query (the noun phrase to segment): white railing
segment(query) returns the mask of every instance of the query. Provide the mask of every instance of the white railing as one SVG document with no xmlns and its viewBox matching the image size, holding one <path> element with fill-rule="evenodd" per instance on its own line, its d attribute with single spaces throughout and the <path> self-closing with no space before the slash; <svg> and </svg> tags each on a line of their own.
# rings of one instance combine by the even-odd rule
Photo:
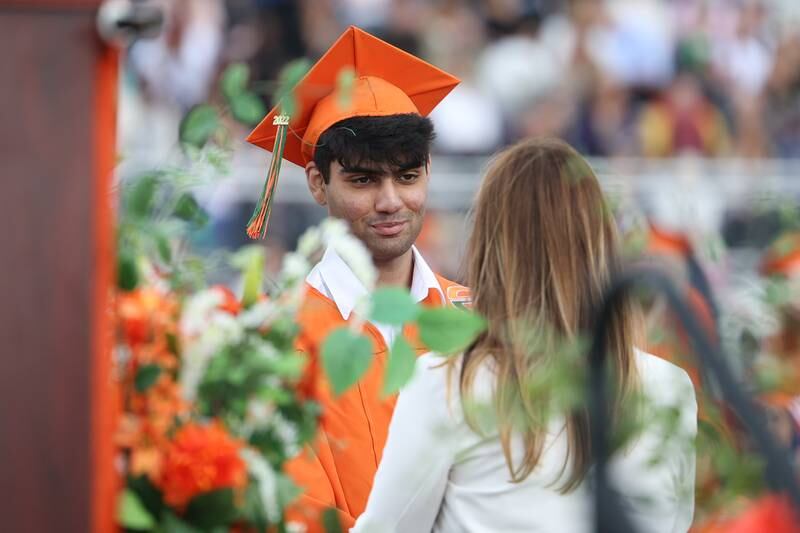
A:
<svg viewBox="0 0 800 533">
<path fill-rule="evenodd" d="M 713 195 L 715 203 L 722 203 L 729 207 L 739 207 L 754 201 L 776 199 L 781 200 L 794 199 L 800 202 L 800 160 L 785 160 L 705 159 L 693 157 L 682 157 L 669 159 L 649 159 L 639 158 L 607 159 L 595 158 L 589 159 L 604 188 L 610 193 L 645 201 L 649 197 L 667 192 L 677 197 L 681 195 L 697 200 L 696 195 Z M 463 209 L 470 206 L 489 158 L 481 156 L 454 156 L 434 155 L 429 190 L 429 207 L 437 209 Z M 234 188 L 234 196 L 243 201 L 253 201 L 260 193 L 270 155 L 262 150 L 246 148 L 235 158 L 230 186 Z M 277 202 L 309 203 L 314 202 L 308 193 L 304 172 L 296 165 L 284 164 L 281 175 L 277 198 Z"/>
</svg>

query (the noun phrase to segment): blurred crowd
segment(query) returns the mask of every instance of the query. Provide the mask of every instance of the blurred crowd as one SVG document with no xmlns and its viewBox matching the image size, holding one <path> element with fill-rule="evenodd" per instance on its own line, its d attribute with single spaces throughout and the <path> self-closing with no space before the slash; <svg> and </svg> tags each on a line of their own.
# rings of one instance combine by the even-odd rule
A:
<svg viewBox="0 0 800 533">
<path fill-rule="evenodd" d="M 637 179 L 634 210 L 643 211 L 666 227 L 700 235 L 699 240 L 760 251 L 779 231 L 776 212 L 755 216 L 750 208 L 730 206 L 718 187 L 763 181 L 766 172 L 755 160 L 800 157 L 800 0 L 151 0 L 164 6 L 165 26 L 159 38 L 135 42 L 127 57 L 120 109 L 122 164 L 161 165 L 176 147 L 179 119 L 194 105 L 219 98 L 217 81 L 226 65 L 242 61 L 250 65 L 254 88 L 269 107 L 281 71 L 290 61 L 300 58 L 317 59 L 350 23 L 356 25 L 459 76 L 463 81 L 432 113 L 437 133 L 436 184 L 445 184 L 445 163 L 463 162 L 473 187 L 477 184 L 480 157 L 527 135 L 554 135 L 564 138 L 584 154 L 627 164 L 634 157 L 664 161 L 668 179 Z M 257 150 L 237 150 L 230 179 L 207 195 L 213 226 L 202 238 L 209 248 L 235 248 L 248 242 L 243 230 L 251 213 L 269 155 Z M 430 208 L 418 244 L 438 270 L 458 280 L 462 242 L 465 229 L 466 199 L 461 207 Z M 284 250 L 292 249 L 302 231 L 325 215 L 309 198 L 282 199 L 279 193 L 268 241 L 271 272 L 277 269 Z M 748 180 L 728 180 L 726 175 L 708 175 L 696 157 L 740 159 L 731 172 L 746 175 Z M 238 147 L 248 128 L 231 123 Z M 734 270 L 752 272 L 755 255 Z M 719 258 L 718 246 L 702 245 Z M 616 175 L 613 165 L 604 172 Z"/>
<path fill-rule="evenodd" d="M 463 82 L 432 114 L 438 133 L 437 152 L 451 154 L 485 154 L 524 136 L 545 134 L 563 137 L 589 156 L 668 157 L 689 152 L 708 157 L 800 157 L 800 1 L 787 0 L 163 0 L 167 17 L 165 30 L 157 40 L 136 43 L 130 54 L 131 71 L 146 98 L 180 112 L 210 96 L 217 74 L 229 62 L 244 61 L 251 65 L 262 95 L 269 103 L 281 67 L 299 57 L 318 58 L 347 25 L 354 24 L 461 77 Z"/>
</svg>

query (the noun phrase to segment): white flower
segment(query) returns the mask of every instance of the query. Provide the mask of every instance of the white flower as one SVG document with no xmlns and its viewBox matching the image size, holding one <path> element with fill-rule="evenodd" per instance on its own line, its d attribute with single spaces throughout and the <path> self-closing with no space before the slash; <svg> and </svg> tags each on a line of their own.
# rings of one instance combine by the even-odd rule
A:
<svg viewBox="0 0 800 533">
<path fill-rule="evenodd" d="M 757 354 L 742 354 L 742 341 L 745 335 L 751 336 L 758 342 L 774 334 L 779 329 L 779 319 L 775 310 L 767 302 L 765 280 L 752 276 L 744 276 L 733 281 L 729 290 L 725 293 L 720 301 L 720 331 L 725 344 L 734 350 L 731 351 L 743 357 L 733 357 L 728 361 L 732 366 L 737 374 L 742 375 L 748 363 L 746 359 Z"/>
<path fill-rule="evenodd" d="M 208 289 L 199 292 L 190 297 L 183 307 L 180 323 L 180 328 L 183 335 L 190 336 L 197 335 L 206 329 L 210 316 L 224 301 L 224 295 L 219 291 L 212 289 Z"/>
<path fill-rule="evenodd" d="M 751 277 L 742 277 L 733 283 L 724 300 L 724 316 L 725 326 L 733 328 L 733 332 L 740 333 L 744 330 L 748 330 L 758 338 L 762 338 L 774 334 L 779 326 L 779 321 L 774 309 L 768 305 L 766 295 L 766 285 L 763 280 Z"/>
<path fill-rule="evenodd" d="M 271 419 L 275 412 L 276 407 L 274 403 L 262 400 L 250 399 L 247 404 L 245 419 L 243 430 L 244 434 L 248 436 L 256 431 L 266 429 L 269 427 Z"/>
<path fill-rule="evenodd" d="M 320 225 L 320 229 L 322 233 L 323 242 L 327 243 L 334 239 L 347 236 L 349 232 L 348 228 L 345 222 L 339 219 L 333 218 L 326 218 Z"/>
<path fill-rule="evenodd" d="M 331 236 L 327 243 L 327 245 L 333 248 L 336 252 L 348 265 L 356 276 L 370 293 L 374 289 L 377 278 L 377 271 L 374 266 L 371 256 L 362 242 L 356 238 L 349 234 Z"/>
<path fill-rule="evenodd" d="M 259 355 L 262 359 L 269 361 L 276 361 L 281 354 L 273 344 L 262 339 L 256 338 L 252 338 L 252 348 L 258 356 Z"/>
<path fill-rule="evenodd" d="M 137 261 L 137 266 L 143 282 L 143 284 L 154 289 L 163 294 L 169 293 L 171 289 L 170 285 L 166 278 L 156 269 L 154 263 L 145 257 L 140 257 Z"/>
<path fill-rule="evenodd" d="M 295 424 L 287 420 L 277 411 L 271 418 L 270 424 L 283 447 L 285 454 L 290 457 L 296 455 L 300 450 L 298 443 L 298 432 Z"/>
<path fill-rule="evenodd" d="M 275 405 L 270 402 L 255 400 L 250 400 L 247 405 L 246 414 L 248 421 L 252 421 L 255 426 L 262 427 L 268 424 L 270 416 L 275 412 Z"/>
<path fill-rule="evenodd" d="M 322 246 L 333 249 L 348 265 L 356 276 L 370 292 L 374 287 L 377 277 L 377 272 L 373 265 L 371 255 L 362 242 L 351 234 L 346 223 L 340 219 L 332 218 L 326 218 L 318 227 L 307 230 L 299 240 L 297 252 L 285 255 L 281 278 L 288 281 L 301 279 L 307 275 L 311 268 L 308 261 L 314 253 Z"/>
<path fill-rule="evenodd" d="M 238 316 L 239 323 L 245 328 L 253 329 L 257 329 L 270 324 L 276 318 L 280 311 L 272 301 L 267 300 L 257 302 L 247 309 L 243 310 Z"/>
<path fill-rule="evenodd" d="M 299 253 L 292 252 L 286 254 L 283 259 L 281 274 L 281 278 L 284 282 L 291 283 L 305 278 L 311 269 L 311 265 L 305 256 Z"/>
<path fill-rule="evenodd" d="M 287 533 L 306 533 L 307 529 L 306 525 L 302 523 L 298 522 L 291 521 L 286 523 L 286 529 Z"/>
<path fill-rule="evenodd" d="M 369 316 L 372 312 L 372 298 L 367 294 L 356 300 L 356 304 L 353 308 L 353 314 L 358 317 L 365 317 Z M 359 323 L 359 327 L 355 331 L 360 331 L 361 326 Z"/>
<path fill-rule="evenodd" d="M 312 254 L 320 248 L 322 244 L 322 232 L 320 228 L 316 227 L 312 227 L 307 229 L 300 238 L 298 242 L 297 252 L 306 258 L 310 258 Z"/>
<path fill-rule="evenodd" d="M 205 290 L 191 297 L 184 308 L 180 323 L 180 329 L 182 337 L 183 355 L 179 378 L 184 398 L 191 402 L 196 396 L 197 388 L 201 382 L 209 361 L 223 346 L 240 343 L 244 336 L 244 329 L 236 317 L 217 308 L 225 300 L 221 292 L 214 290 Z"/>
<path fill-rule="evenodd" d="M 305 283 L 301 283 L 287 289 L 287 292 L 282 295 L 282 301 L 285 305 L 284 311 L 292 315 L 297 310 L 304 299 L 307 288 Z"/>
<path fill-rule="evenodd" d="M 278 515 L 279 511 L 279 507 L 277 493 L 277 475 L 268 462 L 257 452 L 251 449 L 245 448 L 240 453 L 247 466 L 249 472 L 255 479 L 258 485 L 259 494 L 263 506 L 268 517 L 274 517 Z"/>
</svg>

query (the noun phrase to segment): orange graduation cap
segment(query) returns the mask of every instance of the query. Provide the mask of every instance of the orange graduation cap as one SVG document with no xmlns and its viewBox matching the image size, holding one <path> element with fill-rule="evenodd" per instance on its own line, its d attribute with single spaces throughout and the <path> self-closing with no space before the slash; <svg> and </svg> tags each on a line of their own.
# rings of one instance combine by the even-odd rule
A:
<svg viewBox="0 0 800 533">
<path fill-rule="evenodd" d="M 262 239 L 266 232 L 269 214 L 282 158 L 304 167 L 312 158 L 320 135 L 332 125 L 344 119 L 359 116 L 385 116 L 399 114 L 416 113 L 425 116 L 460 82 L 457 78 L 351 25 L 299 82 L 292 91 L 296 102 L 296 110 L 292 116 L 283 115 L 280 102 L 247 137 L 248 142 L 274 152 L 262 197 L 248 225 L 248 236 Z M 340 73 L 351 69 L 356 79 L 346 87 L 339 85 Z"/>
<path fill-rule="evenodd" d="M 769 248 L 762 259 L 760 267 L 762 274 L 767 275 L 781 275 L 789 277 L 800 273 L 800 232 L 791 232 L 783 235 L 776 240 Z"/>
</svg>

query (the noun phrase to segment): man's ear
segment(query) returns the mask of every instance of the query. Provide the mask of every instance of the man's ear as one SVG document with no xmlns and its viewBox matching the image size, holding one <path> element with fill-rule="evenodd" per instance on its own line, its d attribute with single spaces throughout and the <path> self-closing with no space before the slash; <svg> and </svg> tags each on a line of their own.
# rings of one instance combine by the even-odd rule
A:
<svg viewBox="0 0 800 533">
<path fill-rule="evenodd" d="M 327 205 L 327 198 L 324 178 L 322 174 L 314 161 L 311 161 L 306 164 L 305 171 L 307 178 L 307 185 L 312 196 L 319 205 L 323 206 Z"/>
</svg>

